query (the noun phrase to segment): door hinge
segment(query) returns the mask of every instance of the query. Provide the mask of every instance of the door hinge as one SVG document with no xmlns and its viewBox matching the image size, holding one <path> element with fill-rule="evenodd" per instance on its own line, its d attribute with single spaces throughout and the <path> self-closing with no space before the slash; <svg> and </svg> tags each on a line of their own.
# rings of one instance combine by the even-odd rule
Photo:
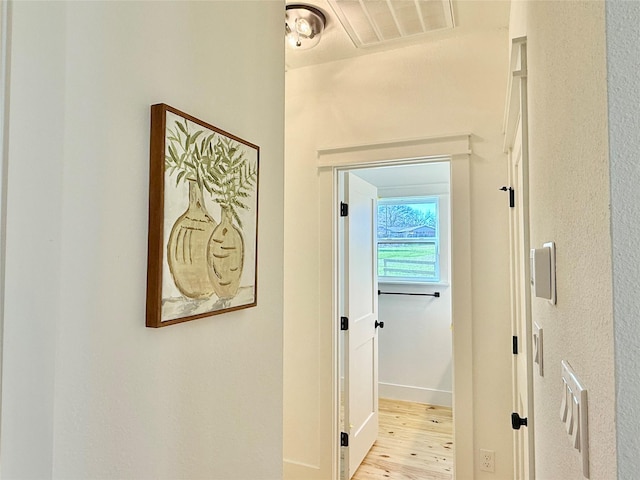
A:
<svg viewBox="0 0 640 480">
<path fill-rule="evenodd" d="M 527 426 L 528 422 L 527 418 L 521 418 L 518 413 L 513 412 L 511 415 L 512 428 L 515 430 L 519 430 L 522 426 Z"/>
<path fill-rule="evenodd" d="M 340 202 L 340 215 L 341 217 L 345 217 L 348 216 L 348 204 L 344 202 Z"/>
<path fill-rule="evenodd" d="M 518 354 L 518 338 L 517 336 L 513 336 L 512 339 L 512 351 L 514 355 Z"/>
<path fill-rule="evenodd" d="M 340 442 L 340 446 L 343 447 L 348 447 L 349 445 L 349 436 L 347 433 L 343 432 L 341 432 Z"/>
<path fill-rule="evenodd" d="M 343 330 L 348 330 L 349 326 L 348 327 L 349 323 L 348 317 L 343 316 L 341 317 L 340 318 L 340 330 L 345 331 Z"/>
<path fill-rule="evenodd" d="M 508 190 L 509 194 L 509 204 L 510 208 L 514 208 L 515 206 L 515 190 L 511 187 L 502 186 L 499 190 L 507 192 Z"/>
</svg>

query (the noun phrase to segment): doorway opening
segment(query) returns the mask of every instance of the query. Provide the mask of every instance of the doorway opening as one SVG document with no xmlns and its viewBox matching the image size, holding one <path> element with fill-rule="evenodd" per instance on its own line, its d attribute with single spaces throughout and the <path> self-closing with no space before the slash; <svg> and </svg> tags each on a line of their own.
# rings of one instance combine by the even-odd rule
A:
<svg viewBox="0 0 640 480">
<path fill-rule="evenodd" d="M 453 362 L 451 260 L 451 162 L 447 157 L 398 162 L 391 165 L 367 164 L 336 170 L 337 191 L 342 207 L 336 230 L 337 260 L 337 302 L 341 325 L 337 348 L 338 378 L 338 429 L 341 435 L 340 478 L 346 480 L 398 468 L 409 468 L 413 474 L 428 477 L 430 472 L 453 477 Z M 416 448 L 417 438 L 425 450 Z"/>
</svg>

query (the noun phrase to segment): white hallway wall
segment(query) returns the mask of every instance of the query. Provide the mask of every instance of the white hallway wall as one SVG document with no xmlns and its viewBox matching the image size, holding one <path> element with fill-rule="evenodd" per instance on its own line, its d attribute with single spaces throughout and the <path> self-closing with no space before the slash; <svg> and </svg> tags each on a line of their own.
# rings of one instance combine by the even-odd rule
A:
<svg viewBox="0 0 640 480">
<path fill-rule="evenodd" d="M 379 288 L 386 292 L 414 292 L 427 293 L 440 292 L 440 298 L 399 295 L 380 295 L 379 300 L 379 320 L 385 323 L 385 328 L 379 331 L 379 397 L 448 406 L 452 406 L 452 341 L 450 289 L 447 285 L 419 287 L 380 284 Z"/>
<path fill-rule="evenodd" d="M 472 464 L 476 459 L 463 459 L 477 478 L 511 478 L 512 454 L 509 415 L 511 411 L 511 366 L 508 285 L 508 256 L 507 209 L 504 195 L 498 190 L 506 176 L 506 161 L 502 151 L 502 118 L 506 88 L 507 57 L 507 30 L 498 29 L 450 38 L 444 37 L 430 44 L 289 71 L 286 80 L 285 237 L 285 390 L 285 472 L 292 478 L 330 478 L 332 436 L 331 429 L 331 337 L 332 319 L 320 312 L 330 311 L 331 286 L 319 282 L 325 265 L 330 261 L 331 229 L 324 207 L 319 203 L 320 189 L 330 187 L 319 184 L 316 153 L 318 148 L 379 142 L 463 132 L 472 132 L 471 183 L 473 312 L 474 440 L 476 447 L 496 450 L 496 474 L 481 473 Z"/>
<path fill-rule="evenodd" d="M 5 321 L 4 325 L 1 446 L 3 478 L 240 479 L 274 479 L 282 476 L 283 105 L 284 101 L 283 2 L 14 2 L 12 27 Z M 258 307 L 159 329 L 145 329 L 149 130 L 149 105 L 164 101 L 261 146 L 259 274 Z M 237 37 L 238 23 L 248 29 Z"/>
<path fill-rule="evenodd" d="M 605 31 L 605 2 L 514 2 L 512 12 L 511 36 L 527 35 L 529 103 L 531 245 L 538 247 L 548 241 L 555 241 L 557 249 L 557 305 L 553 306 L 545 300 L 533 298 L 532 317 L 544 330 L 544 377 L 534 376 L 536 453 L 536 473 L 538 479 L 582 478 L 581 458 L 571 445 L 559 415 L 561 401 L 560 360 L 567 360 L 588 389 L 591 480 L 616 478 L 615 410 L 610 212 Z"/>
<path fill-rule="evenodd" d="M 637 240 L 640 236 L 640 165 L 637 160 L 640 149 L 640 109 L 637 98 L 640 87 L 640 79 L 637 73 L 640 69 L 640 2 L 610 1 L 606 3 L 607 37 L 607 54 L 609 105 L 609 139 L 612 213 L 613 287 L 616 364 L 616 415 L 618 470 L 618 478 L 633 478 L 640 470 L 640 435 L 640 383 L 638 379 L 638 353 L 640 349 L 640 330 L 637 324 L 640 301 L 637 288 L 640 283 L 640 252 L 637 247 Z"/>
</svg>

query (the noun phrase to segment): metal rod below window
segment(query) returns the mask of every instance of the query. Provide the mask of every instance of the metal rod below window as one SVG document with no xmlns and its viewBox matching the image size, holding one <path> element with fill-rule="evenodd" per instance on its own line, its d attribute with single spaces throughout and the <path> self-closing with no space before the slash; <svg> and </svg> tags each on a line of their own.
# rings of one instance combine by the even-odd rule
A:
<svg viewBox="0 0 640 480">
<path fill-rule="evenodd" d="M 401 295 L 422 296 L 429 296 L 439 298 L 440 296 L 440 292 L 428 293 L 414 293 L 392 292 L 383 292 L 380 290 L 378 290 L 378 295 Z"/>
</svg>

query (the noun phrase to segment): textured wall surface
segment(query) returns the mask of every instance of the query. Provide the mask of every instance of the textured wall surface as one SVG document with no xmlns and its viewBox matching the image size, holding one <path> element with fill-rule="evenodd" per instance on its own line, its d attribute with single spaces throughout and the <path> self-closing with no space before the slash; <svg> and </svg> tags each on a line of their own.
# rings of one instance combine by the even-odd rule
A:
<svg viewBox="0 0 640 480">
<path fill-rule="evenodd" d="M 7 264 L 2 429 L 2 478 L 125 479 L 274 479 L 282 477 L 282 357 L 284 52 L 282 42 L 282 2 L 17 2 L 13 3 L 9 178 Z M 261 146 L 258 307 L 158 329 L 145 328 L 145 314 L 150 104 L 165 102 Z"/>
<path fill-rule="evenodd" d="M 502 130 L 508 53 L 506 28 L 441 39 L 421 47 L 408 47 L 388 53 L 373 54 L 359 58 L 292 70 L 287 73 L 286 113 L 285 208 L 285 298 L 285 459 L 295 463 L 319 467 L 313 471 L 322 471 L 331 460 L 320 446 L 331 441 L 330 423 L 331 393 L 331 318 L 320 317 L 320 311 L 330 304 L 331 291 L 319 283 L 319 276 L 330 259 L 332 234 L 319 202 L 321 189 L 331 192 L 331 185 L 319 184 L 316 149 L 336 146 L 355 145 L 464 132 L 471 132 L 474 154 L 470 159 L 473 292 L 474 440 L 476 447 L 496 450 L 496 474 L 475 471 L 475 478 L 510 478 L 512 473 L 511 431 L 508 422 L 511 406 L 511 367 L 508 283 L 508 211 L 503 194 L 497 190 L 506 177 L 506 158 L 502 151 Z M 303 204 L 310 215 L 302 215 L 300 208 Z M 471 470 L 474 459 L 464 458 Z"/>
<path fill-rule="evenodd" d="M 638 372 L 638 353 L 640 349 L 640 329 L 638 325 L 640 306 L 638 287 L 640 283 L 640 252 L 637 241 L 640 236 L 640 111 L 638 95 L 640 89 L 640 2 L 610 1 L 606 5 L 607 23 L 607 48 L 609 115 L 609 143 L 610 159 L 613 257 L 613 287 L 616 363 L 618 478 L 632 478 L 640 472 L 640 387 Z"/>
<path fill-rule="evenodd" d="M 616 478 L 615 407 L 611 257 L 609 173 L 604 2 L 582 2 L 529 2 L 519 5 L 522 17 L 512 22 L 512 34 L 527 34 L 529 106 L 531 247 L 540 247 L 544 242 L 555 241 L 557 250 L 557 305 L 553 306 L 543 299 L 532 298 L 532 318 L 544 329 L 544 378 L 534 374 L 536 456 L 536 474 L 538 479 L 582 478 L 581 457 L 573 448 L 559 416 L 561 400 L 561 360 L 567 360 L 588 390 L 591 480 Z"/>
</svg>

